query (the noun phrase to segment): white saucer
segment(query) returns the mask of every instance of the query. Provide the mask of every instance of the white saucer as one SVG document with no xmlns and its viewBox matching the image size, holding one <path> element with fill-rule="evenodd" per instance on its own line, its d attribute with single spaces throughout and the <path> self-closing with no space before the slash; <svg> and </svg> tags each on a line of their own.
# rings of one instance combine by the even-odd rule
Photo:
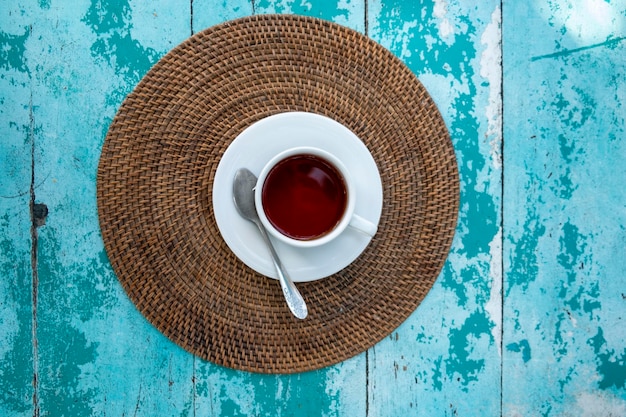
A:
<svg viewBox="0 0 626 417">
<path fill-rule="evenodd" d="M 220 233 L 229 247 L 246 265 L 265 276 L 277 278 L 269 253 L 255 225 L 241 217 L 234 206 L 232 191 L 233 177 L 239 168 L 246 167 L 258 176 L 262 168 L 273 156 L 286 149 L 299 146 L 314 146 L 332 153 L 341 160 L 354 178 L 357 195 L 355 213 L 375 224 L 379 223 L 382 207 L 382 184 L 376 164 L 365 144 L 349 129 L 330 118 L 312 113 L 290 112 L 267 117 L 246 128 L 231 144 L 224 153 L 216 170 L 213 187 L 213 210 Z M 332 275 L 349 265 L 360 255 L 370 242 L 371 237 L 348 227 L 341 235 L 327 244 L 312 248 L 296 248 L 273 239 L 276 250 L 294 282 L 312 281 Z"/>
</svg>

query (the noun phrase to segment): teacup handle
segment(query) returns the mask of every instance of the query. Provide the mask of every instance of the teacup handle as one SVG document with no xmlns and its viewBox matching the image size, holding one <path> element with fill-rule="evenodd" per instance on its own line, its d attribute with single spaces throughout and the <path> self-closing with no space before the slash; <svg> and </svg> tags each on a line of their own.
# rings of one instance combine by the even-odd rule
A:
<svg viewBox="0 0 626 417">
<path fill-rule="evenodd" d="M 369 221 L 358 215 L 354 214 L 353 215 L 349 223 L 349 226 L 369 236 L 374 236 L 377 230 L 377 225 Z"/>
</svg>

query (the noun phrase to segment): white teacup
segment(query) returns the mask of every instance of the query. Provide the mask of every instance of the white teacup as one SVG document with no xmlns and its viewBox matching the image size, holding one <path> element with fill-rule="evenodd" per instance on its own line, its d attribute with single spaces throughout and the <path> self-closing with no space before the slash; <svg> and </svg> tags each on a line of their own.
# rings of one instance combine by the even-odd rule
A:
<svg viewBox="0 0 626 417">
<path fill-rule="evenodd" d="M 377 225 L 355 214 L 356 190 L 351 175 L 340 160 L 328 152 L 314 147 L 296 147 L 284 151 L 276 155 L 264 166 L 259 175 L 255 190 L 255 201 L 257 212 L 261 221 L 270 234 L 281 241 L 296 247 L 313 247 L 328 243 L 341 234 L 348 226 L 373 237 L 377 230 Z"/>
</svg>

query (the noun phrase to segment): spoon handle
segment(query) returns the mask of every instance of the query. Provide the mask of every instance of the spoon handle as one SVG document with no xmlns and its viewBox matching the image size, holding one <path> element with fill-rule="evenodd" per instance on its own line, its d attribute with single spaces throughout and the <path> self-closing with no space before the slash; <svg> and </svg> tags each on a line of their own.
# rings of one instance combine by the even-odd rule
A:
<svg viewBox="0 0 626 417">
<path fill-rule="evenodd" d="M 270 251 L 273 263 L 275 267 L 284 296 L 287 304 L 294 316 L 300 319 L 306 318 L 308 314 L 308 308 L 302 296 L 284 268 L 266 231 L 262 224 L 255 222 L 257 225 L 266 244 Z"/>
</svg>

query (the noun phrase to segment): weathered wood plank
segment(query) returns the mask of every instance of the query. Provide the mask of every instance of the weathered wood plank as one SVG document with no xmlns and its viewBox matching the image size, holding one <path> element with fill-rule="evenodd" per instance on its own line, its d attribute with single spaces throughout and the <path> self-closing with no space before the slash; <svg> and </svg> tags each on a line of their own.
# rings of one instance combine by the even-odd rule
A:
<svg viewBox="0 0 626 417">
<path fill-rule="evenodd" d="M 365 415 L 365 402 L 366 396 L 365 383 L 366 373 L 365 356 L 361 355 L 334 366 L 316 371 L 293 375 L 262 375 L 230 370 L 198 359 L 194 360 L 196 385 L 195 405 L 197 413 L 205 415 L 314 416 L 343 415 Z M 364 27 L 365 6 L 362 1 L 352 2 L 348 4 L 338 1 L 329 1 L 312 4 L 306 2 L 286 1 L 256 1 L 248 7 L 237 2 L 228 4 L 228 9 L 220 8 L 221 2 L 201 0 L 194 0 L 193 27 L 199 30 L 227 19 L 240 17 L 248 13 L 295 13 L 317 17 L 337 22 L 361 31 Z"/>
<path fill-rule="evenodd" d="M 505 416 L 626 416 L 626 261 L 624 256 L 626 215 L 625 167 L 626 141 L 624 102 L 626 98 L 626 10 L 621 2 L 548 1 L 531 3 L 507 2 L 504 9 L 505 157 L 505 267 L 504 376 L 503 395 Z"/>
<path fill-rule="evenodd" d="M 621 253 L 626 240 L 626 193 L 619 180 L 624 179 L 626 74 L 623 4 L 595 2 L 506 3 L 504 8 L 505 180 L 502 185 L 498 3 L 371 1 L 332 1 L 314 2 L 284 1 L 224 2 L 201 0 L 185 3 L 120 0 L 64 2 L 20 0 L 0 17 L 0 244 L 0 415 L 357 415 L 499 415 L 501 394 L 504 415 L 626 415 L 626 331 L 624 326 L 626 261 Z M 253 13 L 302 13 L 331 20 L 368 33 L 406 62 L 433 95 L 452 134 L 461 171 L 462 211 L 450 257 L 431 293 L 406 323 L 367 353 L 325 370 L 290 376 L 257 375 L 225 369 L 192 357 L 153 328 L 128 300 L 111 269 L 99 235 L 95 197 L 96 169 L 105 132 L 121 102 L 158 58 L 194 32 L 223 21 Z M 45 225 L 31 230 L 31 201 L 49 207 Z M 505 263 L 504 334 L 501 330 L 502 243 Z M 33 245 L 37 267 L 30 265 Z"/>
<path fill-rule="evenodd" d="M 32 34 L 27 53 L 33 81 L 33 123 L 35 127 L 35 165 L 36 199 L 46 204 L 49 209 L 47 224 L 39 229 L 38 261 L 39 283 L 38 323 L 39 369 L 38 390 L 41 415 L 69 416 L 106 415 L 191 415 L 193 402 L 192 381 L 193 368 L 190 356 L 166 339 L 147 322 L 128 300 L 110 267 L 99 232 L 95 197 L 96 173 L 100 150 L 108 126 L 122 100 L 158 58 L 190 34 L 190 9 L 169 2 L 117 1 L 93 1 L 75 2 L 30 2 L 24 6 L 32 14 Z"/>
<path fill-rule="evenodd" d="M 449 258 L 437 282 L 417 311 L 392 335 L 372 349 L 369 356 L 369 414 L 378 416 L 419 415 L 500 415 L 500 401 L 501 245 L 501 154 L 500 9 L 497 1 L 479 2 L 436 1 L 432 2 L 370 1 L 368 28 L 371 36 L 398 56 L 412 69 L 429 91 L 442 113 L 457 152 L 461 184 L 461 208 L 458 227 Z"/>
<path fill-rule="evenodd" d="M 0 382 L 0 416 L 25 416 L 33 414 L 34 404 L 33 376 L 35 371 L 33 357 L 33 272 L 31 258 L 31 218 L 32 140 L 34 127 L 31 122 L 31 71 L 26 58 L 26 50 L 31 39 L 30 20 L 19 5 L 12 5 L 5 8 L 0 16 L 0 231 Z"/>
</svg>

